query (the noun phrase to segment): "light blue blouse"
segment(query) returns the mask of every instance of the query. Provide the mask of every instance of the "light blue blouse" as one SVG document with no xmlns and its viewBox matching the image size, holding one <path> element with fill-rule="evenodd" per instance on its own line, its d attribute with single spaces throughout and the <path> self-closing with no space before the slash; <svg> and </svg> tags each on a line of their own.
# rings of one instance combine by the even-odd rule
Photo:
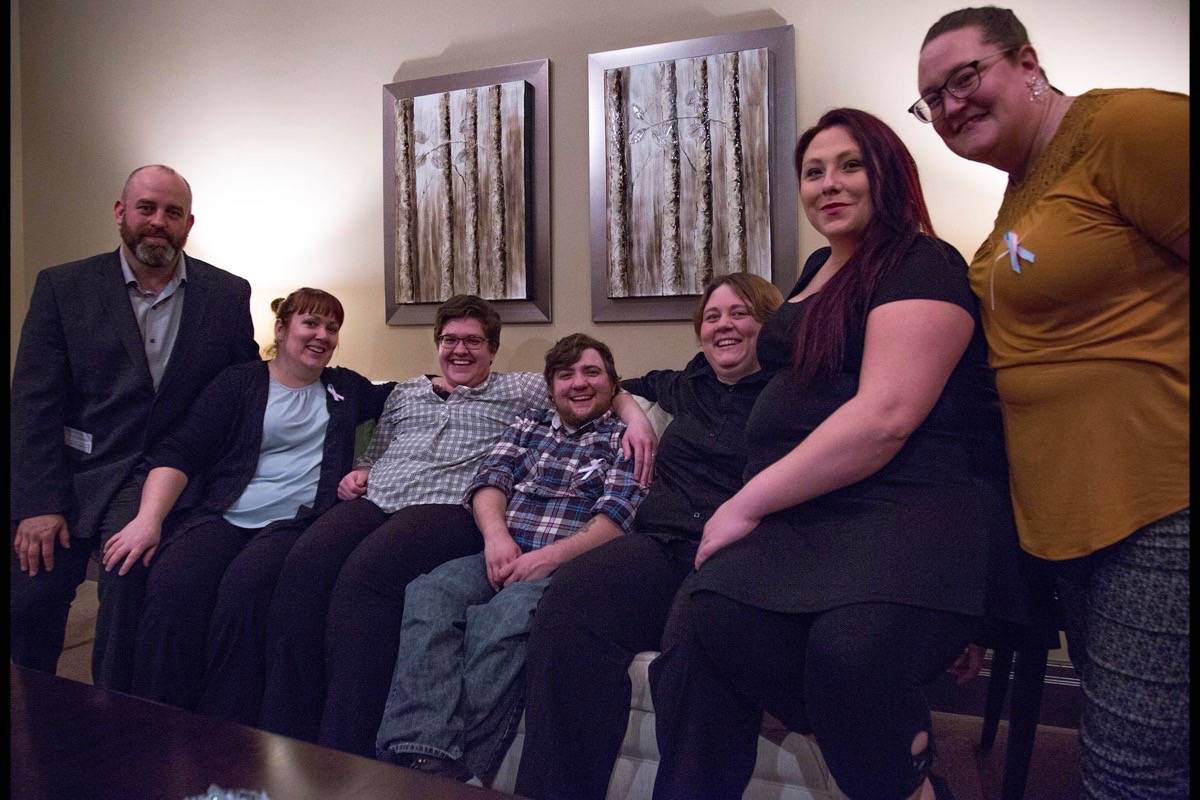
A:
<svg viewBox="0 0 1200 800">
<path fill-rule="evenodd" d="M 236 526 L 249 529 L 261 528 L 275 521 L 293 518 L 301 505 L 313 505 L 317 492 L 326 429 L 329 418 L 323 385 L 319 380 L 302 388 L 287 387 L 271 378 L 263 423 L 263 436 L 255 474 L 241 495 L 224 514 L 224 520 Z"/>
</svg>

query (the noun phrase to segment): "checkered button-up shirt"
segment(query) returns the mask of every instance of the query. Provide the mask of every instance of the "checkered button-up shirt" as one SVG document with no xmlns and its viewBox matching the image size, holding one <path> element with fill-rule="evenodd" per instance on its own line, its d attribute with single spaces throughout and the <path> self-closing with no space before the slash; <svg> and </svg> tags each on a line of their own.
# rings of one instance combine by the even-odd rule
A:
<svg viewBox="0 0 1200 800">
<path fill-rule="evenodd" d="M 445 400 L 437 395 L 430 379 L 424 375 L 398 384 L 388 398 L 367 449 L 356 466 L 370 466 L 366 497 L 388 514 L 413 504 L 458 504 L 484 458 L 516 417 L 531 408 L 547 408 L 549 401 L 545 380 L 539 373 L 493 373 L 478 387 L 457 386 Z"/>
<path fill-rule="evenodd" d="M 644 492 L 633 477 L 632 462 L 623 456 L 620 442 L 626 426 L 610 411 L 569 433 L 555 412 L 549 409 L 531 412 L 511 425 L 486 458 L 464 495 L 464 503 L 469 509 L 474 491 L 489 486 L 502 490 L 508 499 L 506 518 L 510 534 L 525 553 L 576 533 L 587 521 L 600 514 L 607 516 L 624 532 L 628 532 Z"/>
</svg>

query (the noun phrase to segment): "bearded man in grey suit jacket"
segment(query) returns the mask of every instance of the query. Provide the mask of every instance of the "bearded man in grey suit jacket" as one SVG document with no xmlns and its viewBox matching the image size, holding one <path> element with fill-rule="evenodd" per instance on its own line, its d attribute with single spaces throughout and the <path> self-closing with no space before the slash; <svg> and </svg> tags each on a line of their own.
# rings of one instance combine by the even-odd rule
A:
<svg viewBox="0 0 1200 800">
<path fill-rule="evenodd" d="M 225 366 L 259 357 L 249 309 L 249 282 L 182 253 L 192 222 L 190 186 L 173 168 L 149 164 L 132 171 L 113 209 L 122 242 L 119 250 L 40 271 L 23 326 L 12 382 L 11 433 L 11 652 L 14 663 L 53 673 L 62 650 L 68 612 L 92 552 L 135 516 L 145 471 L 143 453 L 178 423 L 192 399 Z M 141 559 L 116 563 L 100 573 L 100 602 L 92 669 L 96 685 L 128 691 L 146 569 L 156 549 L 151 547 Z"/>
</svg>

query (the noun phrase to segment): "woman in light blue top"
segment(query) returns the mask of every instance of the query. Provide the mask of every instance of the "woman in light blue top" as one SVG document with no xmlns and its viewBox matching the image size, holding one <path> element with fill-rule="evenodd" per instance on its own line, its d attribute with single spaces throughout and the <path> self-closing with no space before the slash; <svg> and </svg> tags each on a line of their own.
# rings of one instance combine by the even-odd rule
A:
<svg viewBox="0 0 1200 800">
<path fill-rule="evenodd" d="M 322 290 L 302 288 L 272 305 L 277 314 L 273 359 L 226 368 L 196 399 L 184 423 L 152 452 L 138 515 L 109 542 L 104 568 L 126 570 L 139 558 L 153 563 L 138 631 L 133 692 L 144 697 L 237 720 L 252 721 L 258 716 L 254 707 L 262 682 L 262 654 L 252 648 L 230 644 L 247 640 L 233 633 L 261 627 L 280 568 L 294 541 L 313 519 L 337 502 L 337 483 L 351 471 L 357 425 L 378 416 L 394 384 L 375 385 L 350 369 L 327 367 L 337 345 L 344 314 L 340 301 Z"/>
</svg>

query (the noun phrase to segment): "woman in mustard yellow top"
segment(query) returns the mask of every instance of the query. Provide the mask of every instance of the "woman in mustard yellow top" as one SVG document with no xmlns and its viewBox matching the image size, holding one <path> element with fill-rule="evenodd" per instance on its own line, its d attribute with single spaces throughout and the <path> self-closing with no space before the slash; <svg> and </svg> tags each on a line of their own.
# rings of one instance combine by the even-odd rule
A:
<svg viewBox="0 0 1200 800">
<path fill-rule="evenodd" d="M 1090 91 L 1073 98 L 1050 86 L 1022 23 L 1007 9 L 988 7 L 952 11 L 932 26 L 922 46 L 918 71 L 920 98 L 909 110 L 934 128 L 954 154 L 1004 170 L 1010 179 L 994 228 L 971 262 L 969 279 L 978 297 L 1003 410 L 1015 514 L 1023 549 L 1052 563 L 1071 650 L 1087 698 L 1080 732 L 1083 794 L 1104 799 L 1188 796 L 1189 392 L 1189 223 L 1189 96 L 1146 89 Z"/>
</svg>

